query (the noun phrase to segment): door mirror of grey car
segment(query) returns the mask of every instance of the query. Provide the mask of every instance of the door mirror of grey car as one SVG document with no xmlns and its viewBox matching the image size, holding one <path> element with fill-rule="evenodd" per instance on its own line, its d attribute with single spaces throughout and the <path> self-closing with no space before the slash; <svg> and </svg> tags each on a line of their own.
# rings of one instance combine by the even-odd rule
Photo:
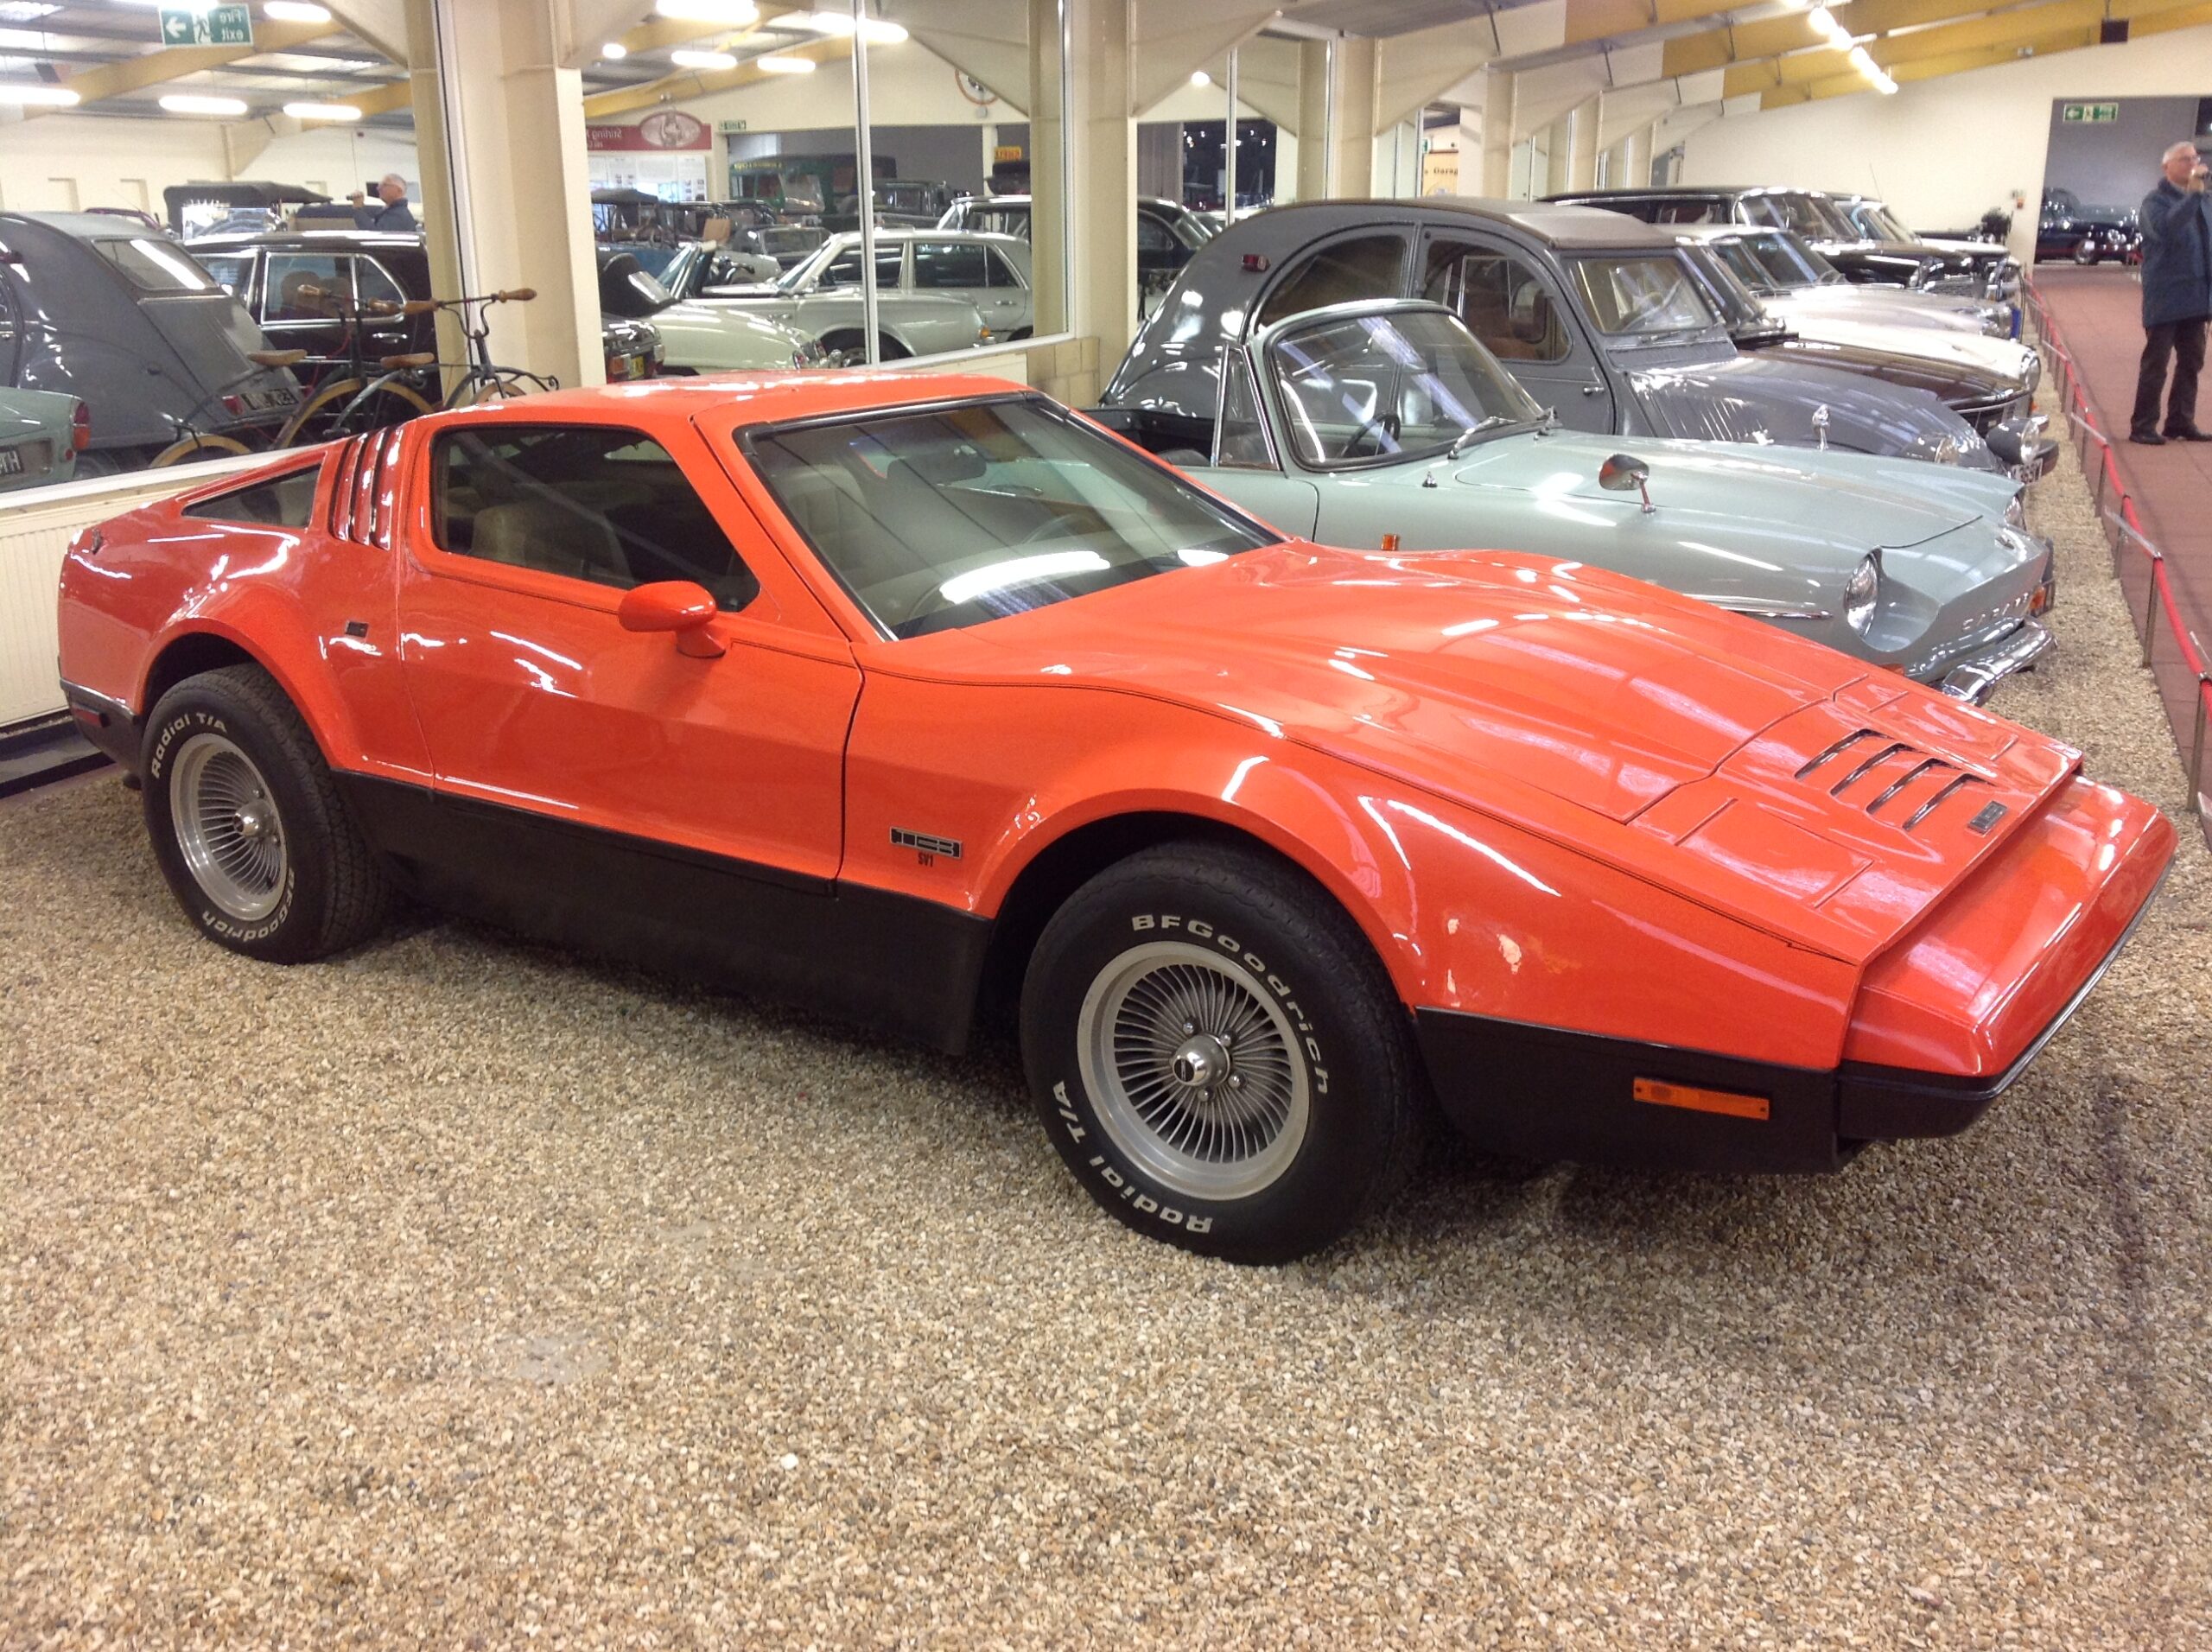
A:
<svg viewBox="0 0 2212 1652">
<path fill-rule="evenodd" d="M 1599 485 L 1605 490 L 1623 492 L 1636 491 L 1641 496 L 1643 511 L 1647 513 L 1654 511 L 1648 492 L 1649 466 L 1643 461 L 1626 454 L 1614 454 L 1602 462 L 1598 475 Z"/>
</svg>

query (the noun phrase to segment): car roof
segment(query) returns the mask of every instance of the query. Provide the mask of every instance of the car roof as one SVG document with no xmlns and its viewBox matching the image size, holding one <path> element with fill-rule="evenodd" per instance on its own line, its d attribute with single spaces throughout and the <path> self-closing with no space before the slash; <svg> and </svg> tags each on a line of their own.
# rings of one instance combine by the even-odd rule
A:
<svg viewBox="0 0 2212 1652">
<path fill-rule="evenodd" d="M 340 246 L 354 249 L 421 248 L 424 238 L 418 233 L 334 229 L 331 230 L 272 231 L 198 237 L 185 244 L 188 251 L 202 249 L 241 250 L 257 246 L 289 250 Z"/>
<path fill-rule="evenodd" d="M 1270 223 L 1278 232 L 1300 216 L 1336 216 L 1349 223 L 1382 223 L 1433 215 L 1459 216 L 1505 225 L 1537 241 L 1566 251 L 1673 245 L 1673 239 L 1660 228 L 1619 213 L 1583 206 L 1471 198 L 1433 196 L 1414 198 L 1334 199 L 1287 205 L 1235 222 L 1214 238 L 1251 232 L 1251 226 Z"/>
<path fill-rule="evenodd" d="M 575 416 L 690 420 L 704 414 L 734 410 L 740 428 L 986 397 L 1039 394 L 1020 384 L 981 374 L 918 374 L 888 371 L 847 370 L 833 373 L 816 372 L 751 372 L 657 378 L 632 383 L 556 391 L 455 413 L 458 419 L 489 418 L 530 423 Z"/>
<path fill-rule="evenodd" d="M 110 214 L 86 213 L 21 212 L 0 214 L 0 218 L 13 219 L 41 225 L 79 239 L 134 239 L 145 238 L 149 232 L 144 224 Z"/>
</svg>

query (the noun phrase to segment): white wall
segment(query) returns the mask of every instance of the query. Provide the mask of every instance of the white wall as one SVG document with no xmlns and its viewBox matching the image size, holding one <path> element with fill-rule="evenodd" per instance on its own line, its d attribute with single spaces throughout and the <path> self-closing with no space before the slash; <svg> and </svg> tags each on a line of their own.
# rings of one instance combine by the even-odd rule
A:
<svg viewBox="0 0 2212 1652">
<path fill-rule="evenodd" d="M 56 114 L 0 125 L 0 206 L 9 210 L 48 211 L 126 206 L 163 216 L 162 188 L 172 184 L 232 178 L 221 123 L 183 117 L 144 118 Z M 272 140 L 235 175 L 250 179 L 315 187 L 341 199 L 368 179 L 395 171 L 411 181 L 419 177 L 411 134 L 346 128 L 312 128 Z"/>
<path fill-rule="evenodd" d="M 2008 63 L 1940 79 L 1904 84 L 1896 97 L 1856 94 L 1717 120 L 1688 136 L 1681 181 L 1689 184 L 1777 183 L 1878 194 L 1916 228 L 1944 228 L 1970 226 L 1985 210 L 2000 204 L 2013 213 L 2015 253 L 2030 248 L 2040 199 L 2051 100 L 2169 94 L 2212 96 L 2212 25 Z"/>
</svg>

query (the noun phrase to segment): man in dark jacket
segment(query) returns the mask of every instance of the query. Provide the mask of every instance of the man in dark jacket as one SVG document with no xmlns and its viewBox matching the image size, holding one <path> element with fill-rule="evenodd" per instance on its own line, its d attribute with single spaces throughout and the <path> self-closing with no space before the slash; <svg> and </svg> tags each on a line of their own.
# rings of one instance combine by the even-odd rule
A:
<svg viewBox="0 0 2212 1652">
<path fill-rule="evenodd" d="M 2169 440 L 2212 441 L 2195 421 L 2198 377 L 2205 358 L 2208 317 L 2212 317 L 2212 197 L 2206 194 L 2208 168 L 2191 141 L 2175 143 L 2162 157 L 2163 180 L 2141 205 L 2143 316 L 2146 334 L 2130 430 L 2130 441 L 2155 446 Z M 2175 365 L 2162 432 L 2158 426 L 2158 410 L 2170 355 Z"/>
<path fill-rule="evenodd" d="M 396 174 L 388 174 L 380 181 L 378 190 L 378 205 L 368 206 L 364 192 L 356 192 L 348 199 L 354 209 L 356 226 L 369 230 L 412 232 L 417 226 L 408 203 L 405 182 Z"/>
</svg>

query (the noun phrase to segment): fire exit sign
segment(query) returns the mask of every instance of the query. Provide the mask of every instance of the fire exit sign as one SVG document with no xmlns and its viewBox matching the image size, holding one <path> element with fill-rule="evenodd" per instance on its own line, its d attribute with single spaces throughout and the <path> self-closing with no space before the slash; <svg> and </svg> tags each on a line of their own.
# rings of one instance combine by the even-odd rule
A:
<svg viewBox="0 0 2212 1652">
<path fill-rule="evenodd" d="M 251 46 L 252 41 L 250 8 L 245 3 L 165 3 L 159 6 L 158 17 L 161 39 L 163 46 Z"/>
<path fill-rule="evenodd" d="M 2115 124 L 2118 118 L 2118 104 L 2114 102 L 2086 103 L 2082 102 L 2069 102 L 2063 106 L 2062 123 L 2095 124 Z"/>
</svg>

